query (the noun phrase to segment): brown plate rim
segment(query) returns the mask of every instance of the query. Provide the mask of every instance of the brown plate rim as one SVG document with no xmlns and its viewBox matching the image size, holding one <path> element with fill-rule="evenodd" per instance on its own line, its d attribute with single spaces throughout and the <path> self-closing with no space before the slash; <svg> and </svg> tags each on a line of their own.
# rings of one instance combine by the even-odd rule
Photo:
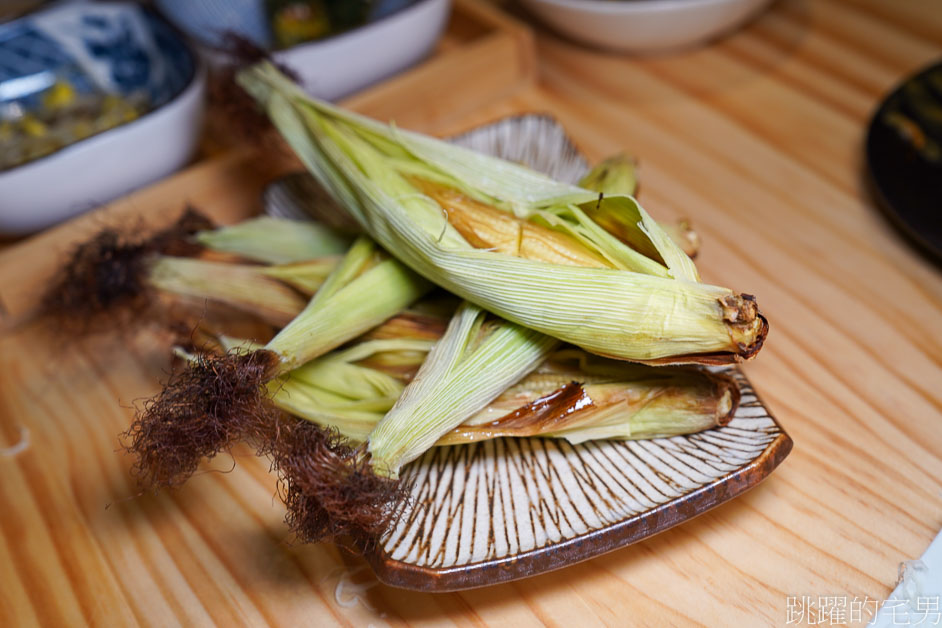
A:
<svg viewBox="0 0 942 628">
<path fill-rule="evenodd" d="M 741 369 L 737 369 L 781 433 L 749 464 L 682 497 L 665 503 L 618 523 L 553 544 L 504 558 L 439 569 L 424 567 L 392 559 L 379 548 L 364 554 L 379 581 L 394 587 L 429 592 L 449 592 L 500 584 L 552 571 L 582 562 L 640 541 L 692 519 L 740 495 L 759 484 L 773 472 L 792 450 L 793 441 L 766 405 Z"/>
</svg>

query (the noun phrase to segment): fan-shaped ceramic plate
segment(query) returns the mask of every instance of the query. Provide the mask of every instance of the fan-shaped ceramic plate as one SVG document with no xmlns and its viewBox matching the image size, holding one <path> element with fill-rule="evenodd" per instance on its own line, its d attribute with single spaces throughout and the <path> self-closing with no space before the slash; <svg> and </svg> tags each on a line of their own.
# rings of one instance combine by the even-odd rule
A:
<svg viewBox="0 0 942 628">
<path fill-rule="evenodd" d="M 770 474 L 791 450 L 792 442 L 738 369 L 724 368 L 740 383 L 741 403 L 729 425 L 687 436 L 639 441 L 592 441 L 578 445 L 555 439 L 500 439 L 465 445 L 435 448 L 406 468 L 403 478 L 412 482 L 412 503 L 393 529 L 367 558 L 381 581 L 394 586 L 426 591 L 448 591 L 484 586 L 530 576 L 580 562 L 640 540 L 681 523 L 748 490 Z M 559 124 L 546 116 L 527 115 L 505 119 L 453 139 L 456 143 L 526 164 L 562 180 L 577 181 L 588 167 Z M 303 199 L 310 199 L 308 175 L 292 175 L 272 185 L 266 193 L 266 205 L 270 214 L 292 217 L 304 216 Z"/>
</svg>

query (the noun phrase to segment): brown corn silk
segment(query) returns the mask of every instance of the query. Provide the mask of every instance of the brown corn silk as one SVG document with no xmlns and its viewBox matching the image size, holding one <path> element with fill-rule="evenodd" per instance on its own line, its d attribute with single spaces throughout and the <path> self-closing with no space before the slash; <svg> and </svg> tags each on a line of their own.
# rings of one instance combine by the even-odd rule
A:
<svg viewBox="0 0 942 628">
<path fill-rule="evenodd" d="M 194 208 L 188 207 L 173 224 L 147 237 L 141 237 L 130 234 L 142 231 L 139 226 L 133 230 L 114 227 L 103 228 L 88 240 L 75 246 L 59 272 L 53 279 L 41 299 L 38 314 L 53 320 L 64 333 L 72 335 L 97 331 L 137 317 L 149 306 L 151 288 L 147 280 L 150 259 L 155 255 L 187 256 L 197 254 L 202 248 L 191 241 L 191 236 L 200 231 L 212 228 L 211 221 Z"/>
</svg>

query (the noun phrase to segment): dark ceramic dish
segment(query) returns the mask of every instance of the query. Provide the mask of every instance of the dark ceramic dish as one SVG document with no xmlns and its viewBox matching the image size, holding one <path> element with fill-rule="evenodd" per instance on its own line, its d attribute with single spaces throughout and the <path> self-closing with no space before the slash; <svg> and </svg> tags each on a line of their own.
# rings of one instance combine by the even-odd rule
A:
<svg viewBox="0 0 942 628">
<path fill-rule="evenodd" d="M 898 229 L 938 263 L 942 263 L 942 63 L 937 63 L 908 78 L 881 103 L 870 124 L 866 142 L 866 157 L 870 180 L 878 203 Z"/>
</svg>

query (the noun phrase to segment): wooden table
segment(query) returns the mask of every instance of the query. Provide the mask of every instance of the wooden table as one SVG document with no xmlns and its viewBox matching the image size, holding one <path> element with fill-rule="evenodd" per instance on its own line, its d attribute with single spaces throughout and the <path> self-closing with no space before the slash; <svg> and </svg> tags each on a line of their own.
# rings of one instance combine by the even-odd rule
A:
<svg viewBox="0 0 942 628">
<path fill-rule="evenodd" d="M 465 117 L 413 125 L 429 132 L 450 133 L 513 111 L 547 111 L 558 117 L 593 160 L 625 148 L 642 159 L 642 201 L 656 217 L 690 216 L 705 242 L 698 264 L 706 280 L 756 294 L 773 327 L 766 347 L 746 371 L 796 443 L 792 455 L 761 487 L 678 528 L 587 563 L 512 584 L 437 596 L 369 585 L 352 604 L 349 585 L 337 592 L 338 583 L 375 584 L 362 562 L 325 546 L 290 546 L 265 465 L 244 457 L 231 474 L 203 473 L 178 492 L 132 499 L 126 459 L 114 453 L 114 437 L 129 411 L 99 416 L 89 408 L 151 392 L 135 382 L 160 370 L 141 367 L 139 340 L 75 352 L 67 358 L 19 359 L 28 350 L 14 339 L 0 342 L 0 446 L 17 442 L 18 421 L 31 427 L 32 447 L 15 458 L 0 460 L 0 625 L 80 623 L 350 625 L 686 625 L 741 626 L 785 624 L 788 597 L 831 595 L 872 603 L 887 596 L 896 582 L 898 562 L 919 556 L 942 526 L 942 273 L 909 248 L 874 207 L 862 180 L 862 135 L 879 97 L 900 78 L 942 54 L 942 10 L 919 0 L 889 3 L 882 0 L 781 1 L 748 28 L 708 48 L 663 58 L 635 59 L 590 52 L 538 30 L 540 82 Z M 111 392 L 100 399 L 63 399 L 50 383 L 58 377 L 107 384 Z M 225 181 L 191 189 L 196 199 L 226 198 Z M 247 211 L 244 199 L 232 198 L 232 212 Z"/>
</svg>

